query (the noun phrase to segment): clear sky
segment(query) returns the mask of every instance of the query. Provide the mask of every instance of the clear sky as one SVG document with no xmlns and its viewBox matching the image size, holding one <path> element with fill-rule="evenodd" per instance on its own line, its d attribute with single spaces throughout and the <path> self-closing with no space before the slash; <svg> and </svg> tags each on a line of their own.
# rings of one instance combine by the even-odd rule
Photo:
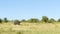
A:
<svg viewBox="0 0 60 34">
<path fill-rule="evenodd" d="M 11 19 L 20 19 L 18 20 L 23 19 L 36 18 L 42 19 L 40 18 L 43 16 L 48 16 L 49 18 L 53 18 L 57 19 L 60 18 L 60 0 L 0 0 L 0 18 L 8 17 L 6 18 Z"/>
</svg>

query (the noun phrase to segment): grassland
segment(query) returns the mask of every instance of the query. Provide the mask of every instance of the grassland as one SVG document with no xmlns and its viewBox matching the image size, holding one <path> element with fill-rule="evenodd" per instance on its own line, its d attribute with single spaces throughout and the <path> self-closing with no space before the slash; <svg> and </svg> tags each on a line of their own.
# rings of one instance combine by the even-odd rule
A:
<svg viewBox="0 0 60 34">
<path fill-rule="evenodd" d="M 11 22 L 12 23 L 4 23 L 0 24 L 0 34 L 60 34 L 60 23 L 52 23 L 54 24 L 50 23 L 21 23 L 21 25 L 15 25 Z"/>
</svg>

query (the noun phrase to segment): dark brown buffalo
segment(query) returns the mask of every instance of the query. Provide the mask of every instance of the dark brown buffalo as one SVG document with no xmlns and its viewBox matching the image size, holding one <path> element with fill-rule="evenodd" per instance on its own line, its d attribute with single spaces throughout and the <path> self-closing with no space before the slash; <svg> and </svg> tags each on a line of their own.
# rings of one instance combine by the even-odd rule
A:
<svg viewBox="0 0 60 34">
<path fill-rule="evenodd" d="M 20 25 L 20 21 L 16 20 L 14 21 L 14 25 Z"/>
</svg>

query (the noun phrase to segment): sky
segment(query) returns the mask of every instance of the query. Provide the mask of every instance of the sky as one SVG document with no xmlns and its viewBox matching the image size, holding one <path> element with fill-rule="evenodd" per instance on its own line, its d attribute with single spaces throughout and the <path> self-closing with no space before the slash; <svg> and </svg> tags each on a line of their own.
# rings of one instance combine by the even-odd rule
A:
<svg viewBox="0 0 60 34">
<path fill-rule="evenodd" d="M 5 18 L 6 17 L 11 20 L 16 19 L 20 19 L 18 20 L 25 19 L 36 18 L 41 19 L 43 15 L 44 16 L 48 16 L 47 17 L 56 19 L 60 18 L 60 0 L 0 0 L 0 18 Z"/>
</svg>

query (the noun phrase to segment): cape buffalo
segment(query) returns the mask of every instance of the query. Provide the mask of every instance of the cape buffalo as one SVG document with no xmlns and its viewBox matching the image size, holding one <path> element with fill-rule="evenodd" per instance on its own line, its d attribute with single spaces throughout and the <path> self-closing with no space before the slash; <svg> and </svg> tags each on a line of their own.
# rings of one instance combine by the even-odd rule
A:
<svg viewBox="0 0 60 34">
<path fill-rule="evenodd" d="M 20 21 L 19 20 L 15 20 L 14 23 L 14 25 L 20 25 Z"/>
</svg>

